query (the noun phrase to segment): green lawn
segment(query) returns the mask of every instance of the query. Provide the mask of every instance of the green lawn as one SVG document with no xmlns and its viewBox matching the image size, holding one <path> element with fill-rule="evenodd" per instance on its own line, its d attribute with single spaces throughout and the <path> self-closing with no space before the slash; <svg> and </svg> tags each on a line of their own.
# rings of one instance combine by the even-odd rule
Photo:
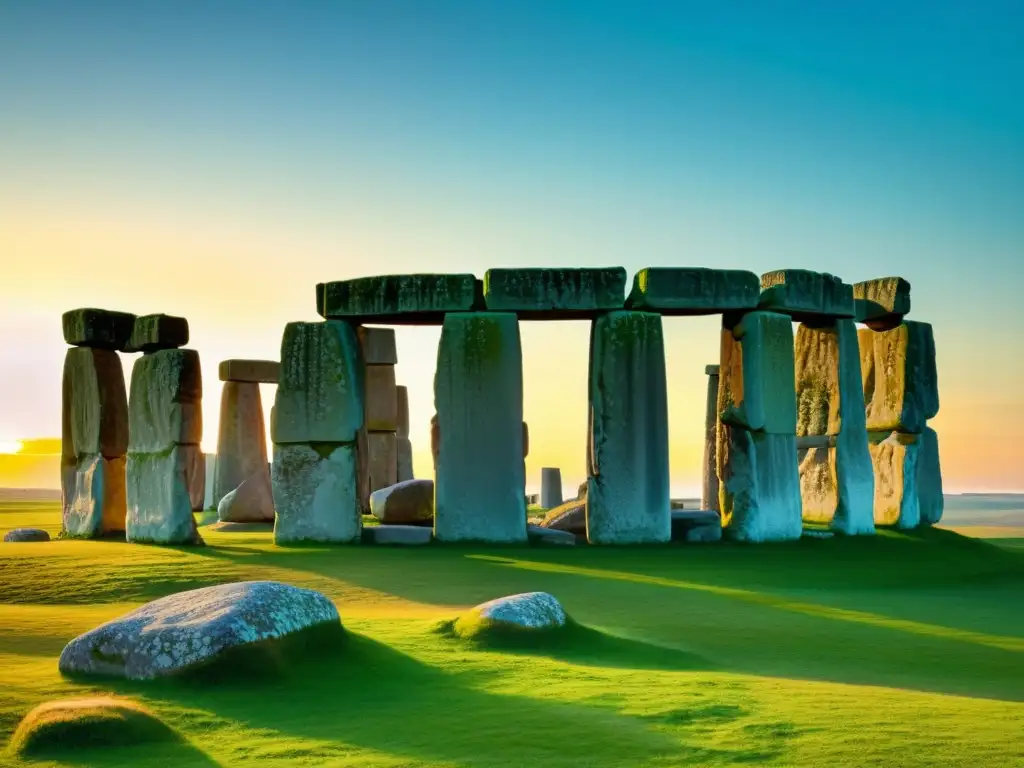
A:
<svg viewBox="0 0 1024 768">
<path fill-rule="evenodd" d="M 717 545 L 623 550 L 435 547 L 407 550 L 360 547 L 275 550 L 267 533 L 205 533 L 208 548 L 189 550 L 97 542 L 0 544 L 0 739 L 5 744 L 21 717 L 35 705 L 53 698 L 111 693 L 135 699 L 185 738 L 185 743 L 70 753 L 65 763 L 84 766 L 233 766 L 259 758 L 263 764 L 365 766 L 596 766 L 759 765 L 846 766 L 1024 766 L 1024 540 L 991 542 L 934 530 L 854 540 L 806 540 L 786 545 Z M 227 683 L 72 684 L 57 674 L 57 657 L 68 639 L 145 601 L 180 590 L 246 579 L 273 579 L 320 590 L 336 601 L 350 636 L 331 659 L 307 661 L 286 678 Z M 552 591 L 575 619 L 593 630 L 555 648 L 503 652 L 469 647 L 435 632 L 436 624 L 481 601 L 529 589 Z M 10 502 L 0 507 L 0 532 L 23 524 L 60 530 L 55 503 Z M 0 764 L 18 764 L 1 753 Z"/>
</svg>

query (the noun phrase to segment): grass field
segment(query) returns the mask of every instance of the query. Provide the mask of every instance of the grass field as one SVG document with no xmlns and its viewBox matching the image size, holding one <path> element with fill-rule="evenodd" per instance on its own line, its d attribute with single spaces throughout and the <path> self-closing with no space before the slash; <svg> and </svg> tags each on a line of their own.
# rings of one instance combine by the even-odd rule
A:
<svg viewBox="0 0 1024 768">
<path fill-rule="evenodd" d="M 63 764 L 86 766 L 232 766 L 260 758 L 263 764 L 363 766 L 675 766 L 679 765 L 922 766 L 1024 766 L 1024 539 L 977 540 L 944 529 L 855 540 L 804 540 L 786 545 L 677 547 L 626 550 L 433 547 L 411 550 L 360 547 L 277 550 L 266 533 L 203 533 L 210 547 L 190 550 L 98 542 L 0 544 L 0 739 L 5 745 L 21 717 L 37 704 L 59 697 L 112 694 L 133 698 L 182 736 L 184 742 L 68 753 Z M 56 670 L 62 645 L 77 634 L 157 596 L 216 583 L 271 578 L 319 590 L 335 599 L 350 636 L 334 657 L 300 664 L 288 677 L 226 684 L 114 683 L 86 685 L 64 681 Z M 595 631 L 553 648 L 505 652 L 469 647 L 433 631 L 438 622 L 491 597 L 530 590 L 552 591 L 575 619 Z M 0 531 L 28 524 L 59 531 L 57 504 L 19 501 L 0 505 Z M 0 765 L 19 763 L 0 751 Z"/>
</svg>

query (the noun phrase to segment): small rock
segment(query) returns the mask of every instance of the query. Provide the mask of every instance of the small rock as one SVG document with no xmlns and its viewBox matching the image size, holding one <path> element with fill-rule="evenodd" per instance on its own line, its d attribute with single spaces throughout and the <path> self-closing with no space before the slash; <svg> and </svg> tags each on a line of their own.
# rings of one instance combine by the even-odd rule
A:
<svg viewBox="0 0 1024 768">
<path fill-rule="evenodd" d="M 550 510 L 540 525 L 545 528 L 566 531 L 576 534 L 586 535 L 586 496 L 585 498 L 570 501 L 554 509 Z"/>
<path fill-rule="evenodd" d="M 549 593 L 541 592 L 530 592 L 499 598 L 476 606 L 457 620 L 453 627 L 456 634 L 462 637 L 472 637 L 494 629 L 550 630 L 564 627 L 568 622 L 567 614 L 556 598 Z"/>
<path fill-rule="evenodd" d="M 530 543 L 542 545 L 569 546 L 574 546 L 576 543 L 576 535 L 568 531 L 560 530 L 553 528 L 549 528 L 538 525 L 528 524 L 527 529 L 527 533 Z"/>
<path fill-rule="evenodd" d="M 132 334 L 124 349 L 128 353 L 149 353 L 166 349 L 173 349 L 185 346 L 189 341 L 189 326 L 186 318 L 160 314 L 137 317 L 134 322 Z"/>
<path fill-rule="evenodd" d="M 405 481 L 374 491 L 370 496 L 370 513 L 384 524 L 399 524 L 432 522 L 434 514 L 434 484 L 432 480 L 414 479 Z"/>
<path fill-rule="evenodd" d="M 49 541 L 51 537 L 47 531 L 35 528 L 17 528 L 9 531 L 4 535 L 3 542 L 40 542 Z"/>
<path fill-rule="evenodd" d="M 367 543 L 379 545 L 402 545 L 406 546 L 425 545 L 431 542 L 433 533 L 430 527 L 411 525 L 376 525 L 363 527 L 363 540 Z"/>
</svg>

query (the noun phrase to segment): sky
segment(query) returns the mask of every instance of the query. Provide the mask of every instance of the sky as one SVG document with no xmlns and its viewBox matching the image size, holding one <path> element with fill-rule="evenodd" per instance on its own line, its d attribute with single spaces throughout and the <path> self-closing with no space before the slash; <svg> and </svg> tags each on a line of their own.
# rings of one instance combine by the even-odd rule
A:
<svg viewBox="0 0 1024 768">
<path fill-rule="evenodd" d="M 1019 298 L 1024 269 L 1024 11 L 1017 2 L 699 3 L 517 2 L 93 3 L 0 0 L 0 442 L 60 434 L 61 312 L 81 305 L 186 316 L 205 368 L 204 447 L 214 449 L 220 388 L 215 364 L 228 357 L 277 358 L 285 322 L 315 319 L 314 284 L 383 272 L 483 272 L 498 266 L 624 266 L 631 275 L 645 266 L 706 266 L 743 269 L 807 268 L 834 273 L 851 282 L 898 273 L 913 284 L 911 317 L 935 325 L 942 409 L 935 419 L 949 491 L 1024 491 L 1024 309 Z M 584 476 L 588 325 L 523 323 L 524 411 L 532 433 L 527 486 L 537 487 L 541 466 L 561 466 L 568 493 Z M 699 490 L 707 365 L 718 359 L 718 320 L 675 318 L 665 321 L 673 493 Z M 416 474 L 430 474 L 428 429 L 438 328 L 400 328 L 398 379 L 409 387 Z"/>
</svg>

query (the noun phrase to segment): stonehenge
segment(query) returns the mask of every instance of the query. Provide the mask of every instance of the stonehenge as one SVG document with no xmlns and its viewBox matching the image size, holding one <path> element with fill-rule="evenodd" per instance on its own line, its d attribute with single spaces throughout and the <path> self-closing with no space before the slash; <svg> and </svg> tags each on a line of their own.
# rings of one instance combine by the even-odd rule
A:
<svg viewBox="0 0 1024 768">
<path fill-rule="evenodd" d="M 546 509 L 552 509 L 559 506 L 563 503 L 561 473 L 559 468 L 553 468 L 547 467 L 541 469 L 541 483 L 540 506 Z"/>
</svg>

